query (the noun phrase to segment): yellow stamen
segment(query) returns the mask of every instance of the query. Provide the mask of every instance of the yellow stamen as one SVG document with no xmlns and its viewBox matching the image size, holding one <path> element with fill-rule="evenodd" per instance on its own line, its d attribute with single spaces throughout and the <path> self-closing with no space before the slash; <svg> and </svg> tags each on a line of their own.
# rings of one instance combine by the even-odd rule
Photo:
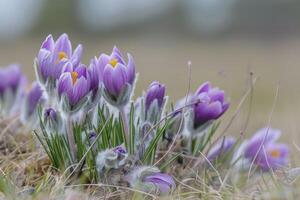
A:
<svg viewBox="0 0 300 200">
<path fill-rule="evenodd" d="M 109 63 L 113 68 L 117 65 L 118 61 L 117 59 L 112 59 Z"/>
<path fill-rule="evenodd" d="M 61 60 L 65 58 L 68 58 L 67 54 L 63 51 L 62 51 L 58 53 L 58 60 Z"/>
<path fill-rule="evenodd" d="M 78 73 L 76 72 L 71 72 L 72 81 L 73 85 L 75 84 L 78 78 Z"/>
<path fill-rule="evenodd" d="M 279 150 L 272 150 L 270 153 L 272 157 L 276 158 L 280 157 L 280 153 L 281 154 Z"/>
</svg>

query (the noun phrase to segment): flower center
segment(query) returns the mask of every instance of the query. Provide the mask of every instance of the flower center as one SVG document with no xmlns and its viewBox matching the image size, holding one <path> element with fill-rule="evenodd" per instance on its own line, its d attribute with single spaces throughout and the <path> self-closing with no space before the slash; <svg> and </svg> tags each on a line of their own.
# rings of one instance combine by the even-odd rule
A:
<svg viewBox="0 0 300 200">
<path fill-rule="evenodd" d="M 118 61 L 118 60 L 114 58 L 115 59 L 111 59 L 109 63 L 114 69 L 116 65 L 117 65 Z"/>
<path fill-rule="evenodd" d="M 78 78 L 78 73 L 76 72 L 71 72 L 72 81 L 73 85 L 75 84 Z"/>
<path fill-rule="evenodd" d="M 276 158 L 280 157 L 280 151 L 276 149 L 277 150 L 272 150 L 270 153 L 272 157 Z"/>
<path fill-rule="evenodd" d="M 63 51 L 60 51 L 58 54 L 58 59 L 59 61 L 65 58 L 68 58 L 67 54 Z"/>
</svg>

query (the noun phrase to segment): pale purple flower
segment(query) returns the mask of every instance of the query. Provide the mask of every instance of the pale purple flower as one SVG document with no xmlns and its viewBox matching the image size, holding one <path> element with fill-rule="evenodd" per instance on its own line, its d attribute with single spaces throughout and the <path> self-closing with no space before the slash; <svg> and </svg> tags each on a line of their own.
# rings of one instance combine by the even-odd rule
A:
<svg viewBox="0 0 300 200">
<path fill-rule="evenodd" d="M 194 119 L 194 128 L 200 127 L 202 125 L 209 121 L 218 119 L 228 108 L 229 107 L 229 103 L 225 100 L 225 95 L 224 91 L 219 89 L 219 88 L 214 87 L 213 88 L 209 82 L 206 82 L 200 86 L 192 98 L 192 102 L 197 102 L 191 107 L 193 107 Z"/>
<path fill-rule="evenodd" d="M 164 193 L 168 193 L 173 189 L 175 188 L 175 183 L 173 177 L 169 175 L 164 173 L 158 172 L 147 176 L 146 175 L 142 181 L 143 182 L 149 184 L 149 183 L 155 185 L 156 188 L 159 189 L 160 192 Z"/>
<path fill-rule="evenodd" d="M 49 35 L 42 44 L 37 57 L 38 70 L 41 77 L 45 82 L 49 76 L 54 79 L 59 79 L 62 72 L 64 65 L 69 61 L 76 67 L 78 66 L 81 60 L 82 54 L 82 45 L 78 45 L 72 53 L 72 46 L 70 41 L 68 35 L 63 33 L 55 42 L 52 35 Z"/>
<path fill-rule="evenodd" d="M 21 84 L 25 85 L 26 83 L 26 79 L 24 75 L 22 73 L 20 69 L 20 66 L 15 64 L 13 64 L 4 68 L 0 68 L 0 96 L 3 96 L 5 91 L 10 90 L 14 93 L 16 92 L 20 85 Z"/>
<path fill-rule="evenodd" d="M 65 71 L 60 77 L 58 81 L 58 93 L 61 97 L 63 94 L 67 95 L 70 105 L 73 106 L 77 104 L 81 99 L 87 95 L 90 89 L 90 84 L 88 79 L 87 78 L 87 70 L 85 66 L 80 64 L 77 68 L 73 69 L 72 64 L 68 62 L 69 66 L 66 66 L 66 70 Z"/>
<path fill-rule="evenodd" d="M 227 153 L 232 149 L 236 141 L 236 139 L 232 137 L 225 137 L 217 142 L 209 151 L 207 155 L 207 159 L 212 162 L 213 161 L 218 157 Z"/>
<path fill-rule="evenodd" d="M 32 115 L 36 109 L 38 104 L 41 100 L 43 92 L 40 86 L 37 82 L 34 82 L 27 96 L 28 116 Z"/>
<path fill-rule="evenodd" d="M 146 91 L 145 101 L 146 111 L 150 108 L 151 104 L 157 101 L 158 107 L 161 108 L 163 106 L 165 94 L 165 86 L 156 81 L 153 81 L 148 88 L 147 93 Z"/>
<path fill-rule="evenodd" d="M 111 55 L 102 54 L 99 59 L 101 71 L 103 67 L 103 72 L 102 76 L 103 80 L 104 87 L 107 94 L 112 101 L 117 101 L 118 98 L 125 93 L 127 93 L 123 90 L 129 89 L 128 94 L 125 95 L 126 97 L 124 101 L 129 99 L 130 94 L 135 80 L 135 65 L 132 56 L 128 53 L 128 63 L 126 63 L 117 47 L 114 47 L 113 51 Z"/>
<path fill-rule="evenodd" d="M 287 145 L 275 142 L 279 139 L 281 134 L 280 130 L 276 129 L 268 128 L 267 127 L 257 131 L 252 138 L 248 141 L 244 151 L 244 157 L 252 161 L 263 170 L 269 170 L 270 168 L 274 170 L 280 168 L 288 164 L 289 149 Z"/>
<path fill-rule="evenodd" d="M 129 182 L 130 186 L 146 192 L 158 192 L 163 194 L 167 194 L 174 190 L 176 186 L 174 179 L 169 175 L 165 173 L 161 173 L 159 169 L 155 167 L 146 166 L 142 166 L 136 168 L 132 170 L 133 171 L 126 176 L 125 175 L 125 180 Z"/>
</svg>

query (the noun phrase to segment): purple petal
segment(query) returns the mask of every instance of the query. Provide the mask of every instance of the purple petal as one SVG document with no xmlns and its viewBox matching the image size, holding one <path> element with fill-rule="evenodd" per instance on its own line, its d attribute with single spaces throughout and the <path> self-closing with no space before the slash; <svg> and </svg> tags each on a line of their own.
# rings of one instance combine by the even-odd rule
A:
<svg viewBox="0 0 300 200">
<path fill-rule="evenodd" d="M 227 137 L 225 138 L 220 140 L 216 145 L 211 148 L 207 155 L 208 160 L 212 161 L 216 159 L 220 154 L 224 154 L 226 153 L 232 148 L 236 141 L 236 139 L 232 137 Z"/>
<path fill-rule="evenodd" d="M 197 124 L 199 125 L 204 123 L 210 120 L 216 119 L 220 114 L 222 111 L 222 106 L 220 102 L 214 102 L 209 104 L 205 103 L 200 103 L 195 105 L 194 110 L 194 116 L 195 124 Z"/>
<path fill-rule="evenodd" d="M 121 92 L 121 91 L 124 87 L 127 81 L 126 67 L 119 63 L 115 66 L 115 67 L 113 71 L 112 78 L 113 82 L 113 86 L 117 97 Z"/>
<path fill-rule="evenodd" d="M 28 114 L 31 115 L 34 111 L 42 96 L 42 91 L 39 85 L 35 82 L 36 83 L 33 83 L 32 87 L 28 94 Z"/>
<path fill-rule="evenodd" d="M 131 84 L 133 84 L 135 79 L 135 64 L 133 58 L 129 53 L 128 56 L 128 63 L 127 68 L 128 74 L 127 72 L 128 76 L 128 82 Z"/>
<path fill-rule="evenodd" d="M 225 94 L 223 90 L 219 90 L 218 88 L 215 88 L 211 89 L 208 93 L 209 97 L 210 95 L 211 101 L 220 101 L 222 104 L 224 101 Z"/>
<path fill-rule="evenodd" d="M 274 142 L 279 138 L 281 134 L 280 130 L 266 127 L 257 131 L 253 137 L 249 140 L 247 145 L 245 149 L 245 157 L 250 158 L 250 159 L 255 157 L 258 151 L 262 149 L 262 145 L 266 146 L 268 144 Z"/>
<path fill-rule="evenodd" d="M 70 73 L 66 72 L 67 73 L 63 73 L 59 79 L 58 84 L 58 91 L 59 95 L 62 95 L 62 93 L 66 93 L 69 97 L 72 93 L 72 78 Z"/>
<path fill-rule="evenodd" d="M 41 49 L 45 49 L 49 51 L 53 51 L 54 45 L 55 45 L 54 42 L 52 35 L 50 35 L 52 34 L 48 35 L 43 43 L 42 42 Z"/>
<path fill-rule="evenodd" d="M 79 44 L 75 50 L 70 60 L 71 60 L 72 63 L 75 68 L 78 66 L 82 58 L 83 50 L 83 48 L 81 44 Z"/>
<path fill-rule="evenodd" d="M 114 70 L 111 66 L 107 65 L 104 70 L 103 75 L 103 82 L 106 89 L 111 95 L 116 96 L 118 95 L 114 88 L 113 83 L 114 79 L 113 81 L 113 70 Z"/>
<path fill-rule="evenodd" d="M 196 94 L 199 94 L 203 92 L 208 92 L 209 91 L 211 87 L 211 83 L 210 82 L 206 82 L 204 83 L 197 89 Z"/>
<path fill-rule="evenodd" d="M 83 76 L 79 78 L 76 82 L 73 89 L 73 93 L 69 100 L 72 105 L 74 105 L 84 97 L 88 92 L 88 83 L 86 79 Z"/>
<path fill-rule="evenodd" d="M 64 34 L 61 35 L 57 40 L 55 45 L 55 49 L 54 51 L 57 56 L 59 52 L 64 52 L 68 57 L 69 59 L 71 56 L 72 52 L 72 48 L 71 43 L 68 37 L 68 35 L 64 33 Z"/>
</svg>

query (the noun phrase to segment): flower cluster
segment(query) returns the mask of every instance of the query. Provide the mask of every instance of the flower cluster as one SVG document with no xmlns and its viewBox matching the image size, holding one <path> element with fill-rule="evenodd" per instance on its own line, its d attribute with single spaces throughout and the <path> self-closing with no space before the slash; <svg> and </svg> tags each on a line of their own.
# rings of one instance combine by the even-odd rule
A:
<svg viewBox="0 0 300 200">
<path fill-rule="evenodd" d="M 247 162 L 248 170 L 253 164 L 263 171 L 274 170 L 284 167 L 288 164 L 288 147 L 283 144 L 276 143 L 281 131 L 269 128 L 261 129 L 250 139 L 245 141 L 240 145 L 238 140 L 233 137 L 225 136 L 214 141 L 216 131 L 220 123 L 220 117 L 229 109 L 229 103 L 223 90 L 213 86 L 208 82 L 203 83 L 194 94 L 190 94 L 177 102 L 174 109 L 166 111 L 167 99 L 165 85 L 157 81 L 152 82 L 147 89 L 141 96 L 134 100 L 133 95 L 137 78 L 135 62 L 131 54 L 127 54 L 127 60 L 118 48 L 114 47 L 111 54 L 101 54 L 97 57 L 92 58 L 89 64 L 83 64 L 81 59 L 83 51 L 82 45 L 78 45 L 73 52 L 71 41 L 66 34 L 62 34 L 56 41 L 49 35 L 42 44 L 35 60 L 34 65 L 37 81 L 31 84 L 28 91 L 26 80 L 18 65 L 12 65 L 0 70 L 0 97 L 1 115 L 8 117 L 19 114 L 23 123 L 39 130 L 43 135 L 36 135 L 49 156 L 56 169 L 70 169 L 76 164 L 85 165 L 88 172 L 85 176 L 94 176 L 90 179 L 104 181 L 109 173 L 118 171 L 125 176 L 118 181 L 125 181 L 132 187 L 148 192 L 171 193 L 176 185 L 172 176 L 166 173 L 166 166 L 177 160 L 179 164 L 183 162 L 185 154 L 200 158 L 204 156 L 209 163 L 214 165 L 219 162 L 225 165 L 224 160 L 232 160 L 231 165 L 240 166 Z M 176 148 L 174 144 L 180 140 L 180 147 Z M 204 163 L 195 161 L 186 164 L 198 164 Z M 174 149 L 175 156 L 167 153 Z"/>
</svg>

